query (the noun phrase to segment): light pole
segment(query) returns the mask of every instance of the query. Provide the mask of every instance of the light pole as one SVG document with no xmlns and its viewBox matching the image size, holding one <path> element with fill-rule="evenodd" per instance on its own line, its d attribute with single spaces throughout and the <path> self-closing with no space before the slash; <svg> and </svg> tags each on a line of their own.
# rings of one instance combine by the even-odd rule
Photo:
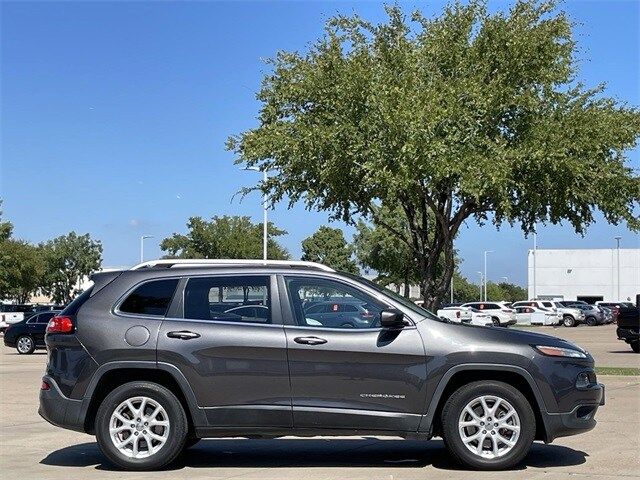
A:
<svg viewBox="0 0 640 480">
<path fill-rule="evenodd" d="M 477 273 L 479 274 L 480 278 L 480 290 L 479 301 L 482 301 L 483 283 L 483 272 L 479 271 Z"/>
<path fill-rule="evenodd" d="M 533 276 L 533 300 L 537 299 L 537 293 L 536 274 L 536 270 L 537 248 L 537 234 L 534 230 L 533 235 Z"/>
<path fill-rule="evenodd" d="M 618 236 L 617 236 L 613 238 L 616 240 L 617 246 L 617 296 L 616 301 L 620 301 L 621 297 L 620 296 L 620 241 L 622 237 Z"/>
<path fill-rule="evenodd" d="M 263 256 L 263 260 L 267 260 L 267 254 L 268 232 L 267 206 L 267 198 L 266 194 L 263 194 Z M 261 170 L 257 167 L 247 167 L 243 170 L 249 170 L 259 172 Z M 263 182 L 266 184 L 268 178 L 266 170 L 262 171 L 263 175 Z"/>
<path fill-rule="evenodd" d="M 142 235 L 140 238 L 140 261 L 141 263 L 144 262 L 144 241 L 145 239 L 154 238 L 152 235 Z"/>
<path fill-rule="evenodd" d="M 453 304 L 454 302 L 454 278 L 452 273 L 452 275 L 450 285 L 450 303 Z"/>
<path fill-rule="evenodd" d="M 484 297 L 484 301 L 487 301 L 487 255 L 488 253 L 492 253 L 495 251 L 484 251 Z"/>
</svg>

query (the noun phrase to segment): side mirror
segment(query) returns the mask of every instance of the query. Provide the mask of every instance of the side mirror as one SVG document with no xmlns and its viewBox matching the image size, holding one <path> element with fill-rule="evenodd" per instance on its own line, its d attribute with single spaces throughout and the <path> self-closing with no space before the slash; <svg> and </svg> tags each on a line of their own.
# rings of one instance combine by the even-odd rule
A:
<svg viewBox="0 0 640 480">
<path fill-rule="evenodd" d="M 387 309 L 381 311 L 380 316 L 380 323 L 381 327 L 386 328 L 401 328 L 404 324 L 404 314 L 400 310 L 394 309 Z"/>
</svg>

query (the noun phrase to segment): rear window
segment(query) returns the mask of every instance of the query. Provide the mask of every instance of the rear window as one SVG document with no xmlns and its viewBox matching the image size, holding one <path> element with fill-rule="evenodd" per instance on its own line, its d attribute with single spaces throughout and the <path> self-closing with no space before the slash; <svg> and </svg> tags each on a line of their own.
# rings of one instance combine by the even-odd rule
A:
<svg viewBox="0 0 640 480">
<path fill-rule="evenodd" d="M 78 311 L 91 295 L 92 289 L 93 291 L 93 286 L 91 286 L 74 299 L 61 313 L 61 315 L 71 316 L 72 315 L 76 315 Z"/>
<path fill-rule="evenodd" d="M 147 282 L 137 287 L 122 303 L 119 308 L 119 312 L 144 315 L 165 316 L 178 283 L 178 279 L 166 279 Z"/>
</svg>

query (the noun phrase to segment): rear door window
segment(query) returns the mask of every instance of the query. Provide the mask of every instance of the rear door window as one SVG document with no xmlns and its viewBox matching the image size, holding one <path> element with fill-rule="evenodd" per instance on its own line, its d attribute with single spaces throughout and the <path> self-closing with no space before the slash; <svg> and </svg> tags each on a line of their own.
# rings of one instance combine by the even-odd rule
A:
<svg viewBox="0 0 640 480">
<path fill-rule="evenodd" d="M 136 288 L 122 303 L 119 308 L 119 312 L 143 315 L 160 316 L 165 316 L 178 283 L 178 279 L 165 279 L 146 282 Z"/>
<path fill-rule="evenodd" d="M 205 277 L 189 278 L 184 293 L 184 318 L 189 319 L 233 322 L 256 323 L 271 323 L 270 293 L 269 288 L 270 276 L 218 276 L 214 277 Z"/>
</svg>

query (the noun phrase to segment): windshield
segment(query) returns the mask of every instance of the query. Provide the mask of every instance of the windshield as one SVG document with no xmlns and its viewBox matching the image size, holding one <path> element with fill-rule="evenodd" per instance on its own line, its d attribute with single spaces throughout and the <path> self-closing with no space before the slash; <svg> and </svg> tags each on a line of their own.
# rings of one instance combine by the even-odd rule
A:
<svg viewBox="0 0 640 480">
<path fill-rule="evenodd" d="M 383 287 L 365 278 L 352 274 L 344 272 L 340 272 L 340 274 L 362 283 L 391 298 L 413 312 L 423 317 L 431 318 L 439 321 L 443 321 L 430 311 L 415 304 L 411 301 L 404 297 L 385 287 Z"/>
</svg>

